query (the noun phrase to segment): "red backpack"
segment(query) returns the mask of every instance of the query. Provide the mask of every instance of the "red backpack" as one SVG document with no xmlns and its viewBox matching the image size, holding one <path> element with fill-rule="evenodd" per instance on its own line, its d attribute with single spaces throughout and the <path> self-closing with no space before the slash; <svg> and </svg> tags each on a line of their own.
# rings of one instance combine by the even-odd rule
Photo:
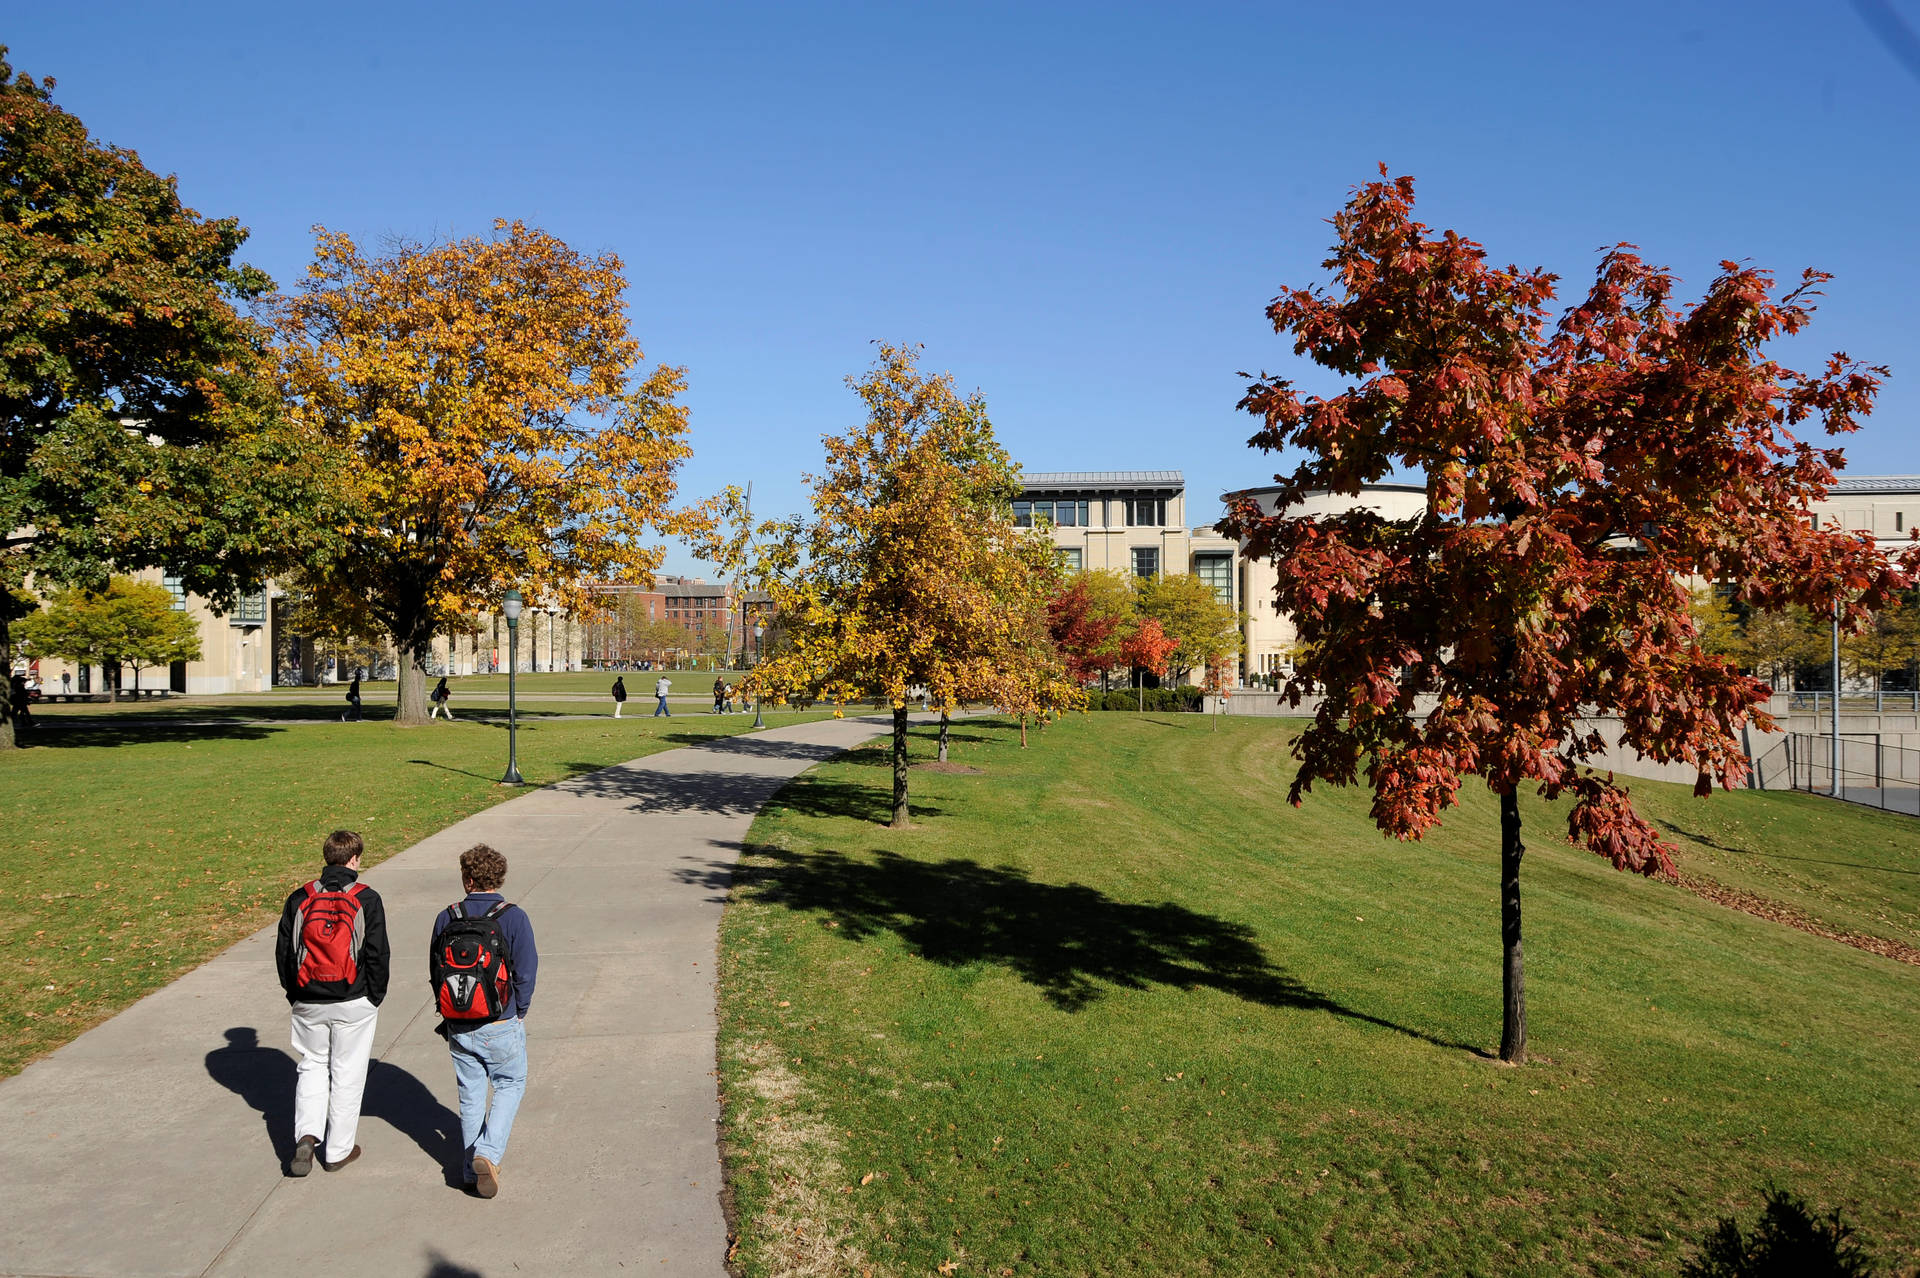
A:
<svg viewBox="0 0 1920 1278">
<path fill-rule="evenodd" d="M 439 1015 L 453 1025 L 453 1033 L 503 1018 L 512 1004 L 509 946 L 497 919 L 511 904 L 502 900 L 478 916 L 467 915 L 464 901 L 449 907 L 449 921 L 434 941 L 431 957 L 431 978 Z"/>
<path fill-rule="evenodd" d="M 342 890 L 324 889 L 317 880 L 305 886 L 306 897 L 297 908 L 294 917 L 296 982 L 301 993 L 345 998 L 359 977 L 358 961 L 365 938 L 365 914 L 360 898 L 365 886 L 357 882 Z"/>
</svg>

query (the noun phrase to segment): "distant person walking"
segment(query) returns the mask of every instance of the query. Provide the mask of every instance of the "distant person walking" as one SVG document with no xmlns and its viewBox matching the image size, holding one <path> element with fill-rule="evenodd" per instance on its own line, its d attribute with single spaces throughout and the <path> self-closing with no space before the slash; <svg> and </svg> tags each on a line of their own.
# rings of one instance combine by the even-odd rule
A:
<svg viewBox="0 0 1920 1278">
<path fill-rule="evenodd" d="M 670 679 L 663 675 L 657 681 L 655 687 L 655 694 L 657 702 L 653 717 L 664 715 L 671 718 L 671 712 L 667 700 L 671 687 Z"/>
<path fill-rule="evenodd" d="M 735 709 L 736 689 L 734 685 L 730 683 L 725 686 L 723 699 L 726 711 L 730 714 Z"/>
<path fill-rule="evenodd" d="M 628 695 L 624 685 L 624 676 L 617 676 L 611 688 L 611 695 L 615 705 L 613 717 L 617 719 L 621 717 L 621 712 Z"/>
<path fill-rule="evenodd" d="M 536 985 L 538 956 L 531 924 L 523 908 L 506 902 L 500 892 L 509 869 L 505 856 L 481 843 L 459 857 L 465 899 L 440 912 L 434 924 L 428 964 L 441 1033 L 448 1041 L 457 1083 L 463 1147 L 463 1178 L 479 1197 L 489 1199 L 497 1195 L 499 1170 L 527 1080 L 525 1021 Z"/>
<path fill-rule="evenodd" d="M 358 834 L 338 829 L 323 841 L 324 867 L 319 878 L 294 891 L 285 902 L 277 934 L 276 957 L 279 978 L 291 1006 L 292 1043 L 298 1055 L 292 1128 L 298 1141 L 288 1170 L 293 1177 L 309 1175 L 316 1153 L 325 1170 L 337 1171 L 360 1156 L 361 1148 L 354 1142 L 379 1008 L 387 992 L 390 954 L 382 900 L 372 888 L 357 882 L 364 847 Z"/>
<path fill-rule="evenodd" d="M 717 714 L 723 712 L 726 694 L 726 686 L 723 678 L 717 676 L 712 687 L 712 692 L 714 701 L 713 712 Z"/>
<path fill-rule="evenodd" d="M 361 722 L 361 703 L 360 678 L 357 671 L 349 686 L 345 699 L 348 704 L 348 710 L 342 713 L 341 721 Z"/>
<path fill-rule="evenodd" d="M 437 715 L 443 715 L 449 721 L 453 720 L 448 704 L 450 694 L 447 677 L 442 677 L 433 691 L 431 698 L 434 704 L 430 712 L 430 720 Z"/>
</svg>

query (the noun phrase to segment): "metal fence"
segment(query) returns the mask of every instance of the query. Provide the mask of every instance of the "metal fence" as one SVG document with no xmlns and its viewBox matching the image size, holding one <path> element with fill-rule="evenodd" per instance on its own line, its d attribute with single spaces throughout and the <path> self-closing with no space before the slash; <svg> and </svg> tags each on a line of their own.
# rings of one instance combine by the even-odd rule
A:
<svg viewBox="0 0 1920 1278">
<path fill-rule="evenodd" d="M 1920 817 L 1920 750 L 1884 745 L 1874 736 L 1841 737 L 1838 744 L 1837 795 L 1843 800 Z M 1794 789 L 1823 794 L 1835 794 L 1834 738 L 1826 735 L 1795 733 L 1788 736 L 1788 761 Z"/>
<path fill-rule="evenodd" d="M 1898 691 L 1855 693 L 1842 693 L 1839 705 L 1841 713 L 1878 713 L 1908 710 L 1920 713 L 1920 689 L 1909 691 Z M 1834 693 L 1817 692 L 1794 692 L 1789 695 L 1788 709 L 1793 713 L 1812 712 L 1816 714 L 1830 714 L 1834 707 Z"/>
</svg>

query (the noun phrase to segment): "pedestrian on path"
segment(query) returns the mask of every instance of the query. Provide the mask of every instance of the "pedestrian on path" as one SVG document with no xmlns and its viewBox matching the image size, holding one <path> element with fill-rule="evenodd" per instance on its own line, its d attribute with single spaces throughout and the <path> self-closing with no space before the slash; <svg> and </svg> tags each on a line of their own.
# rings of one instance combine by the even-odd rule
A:
<svg viewBox="0 0 1920 1278">
<path fill-rule="evenodd" d="M 429 957 L 430 980 L 456 1075 L 463 1144 L 463 1179 L 481 1199 L 497 1195 L 499 1170 L 527 1080 L 525 1020 L 535 988 L 538 956 L 531 924 L 524 910 L 499 894 L 508 870 L 506 857 L 486 844 L 477 844 L 459 857 L 465 899 L 440 912 L 435 921 Z"/>
<path fill-rule="evenodd" d="M 621 717 L 621 712 L 628 695 L 624 685 L 624 676 L 617 676 L 611 688 L 611 695 L 615 705 L 613 717 L 617 719 Z"/>
<path fill-rule="evenodd" d="M 668 706 L 667 698 L 671 688 L 671 681 L 663 674 L 656 683 L 655 690 L 657 701 L 654 717 L 666 716 L 671 718 L 671 712 Z"/>
<path fill-rule="evenodd" d="M 713 712 L 718 714 L 723 712 L 726 692 L 726 686 L 723 678 L 717 676 L 712 687 L 713 701 Z"/>
<path fill-rule="evenodd" d="M 361 721 L 361 705 L 360 676 L 356 671 L 345 697 L 349 708 L 342 713 L 341 721 Z"/>
<path fill-rule="evenodd" d="M 357 882 L 363 848 L 361 837 L 348 830 L 335 830 L 322 844 L 324 867 L 319 878 L 294 891 L 284 905 L 277 936 L 276 960 L 280 981 L 291 1006 L 292 1045 L 299 1054 L 294 1099 L 295 1151 L 288 1169 L 292 1176 L 308 1175 L 317 1152 L 323 1168 L 335 1172 L 359 1157 L 362 1149 L 354 1142 L 379 1008 L 387 992 L 390 956 L 383 903 L 375 890 Z"/>
<path fill-rule="evenodd" d="M 449 721 L 453 720 L 448 704 L 450 694 L 447 677 L 441 677 L 431 696 L 433 707 L 430 711 L 430 720 L 437 715 L 443 715 Z"/>
<path fill-rule="evenodd" d="M 31 727 L 31 702 L 26 677 L 21 674 L 11 674 L 8 683 L 8 692 L 9 704 L 17 736 L 24 736 Z"/>
</svg>

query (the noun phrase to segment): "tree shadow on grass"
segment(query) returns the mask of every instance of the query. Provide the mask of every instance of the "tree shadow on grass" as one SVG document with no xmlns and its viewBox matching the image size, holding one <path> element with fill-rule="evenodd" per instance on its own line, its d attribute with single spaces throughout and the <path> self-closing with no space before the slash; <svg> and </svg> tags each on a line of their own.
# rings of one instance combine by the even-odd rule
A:
<svg viewBox="0 0 1920 1278">
<path fill-rule="evenodd" d="M 105 716 L 94 718 L 67 716 L 36 719 L 30 732 L 22 737 L 23 745 L 56 748 L 98 747 L 141 744 L 191 744 L 206 741 L 260 741 L 286 730 L 272 723 L 203 721 L 186 723 L 150 720 L 115 721 L 115 717 Z"/>
<path fill-rule="evenodd" d="M 294 1118 L 295 1062 L 286 1051 L 261 1046 L 253 1026 L 226 1029 L 227 1046 L 206 1053 L 205 1066 L 210 1077 L 238 1095 L 262 1117 L 267 1141 L 286 1173 L 295 1148 Z M 449 1187 L 463 1185 L 461 1132 L 458 1115 L 443 1105 L 424 1084 L 402 1068 L 376 1058 L 369 1065 L 361 1111 L 362 1119 L 383 1120 L 410 1139 L 441 1167 Z"/>
<path fill-rule="evenodd" d="M 858 941 L 890 930 L 927 960 L 954 968 L 985 962 L 1011 970 L 1062 1011 L 1077 1012 L 1101 998 L 1109 987 L 1139 991 L 1154 985 L 1212 989 L 1267 1007 L 1315 1010 L 1385 1028 L 1445 1048 L 1474 1052 L 1472 1047 L 1354 1009 L 1297 981 L 1270 963 L 1252 928 L 1165 902 L 1153 904 L 1119 901 L 1085 885 L 1039 883 L 1018 867 L 987 867 L 967 858 L 925 863 L 877 849 L 871 859 L 855 859 L 833 851 L 803 852 L 754 845 L 750 860 L 734 869 L 736 892 L 748 899 L 830 917 L 842 938 Z M 688 882 L 706 871 L 689 869 L 678 872 Z"/>
</svg>

